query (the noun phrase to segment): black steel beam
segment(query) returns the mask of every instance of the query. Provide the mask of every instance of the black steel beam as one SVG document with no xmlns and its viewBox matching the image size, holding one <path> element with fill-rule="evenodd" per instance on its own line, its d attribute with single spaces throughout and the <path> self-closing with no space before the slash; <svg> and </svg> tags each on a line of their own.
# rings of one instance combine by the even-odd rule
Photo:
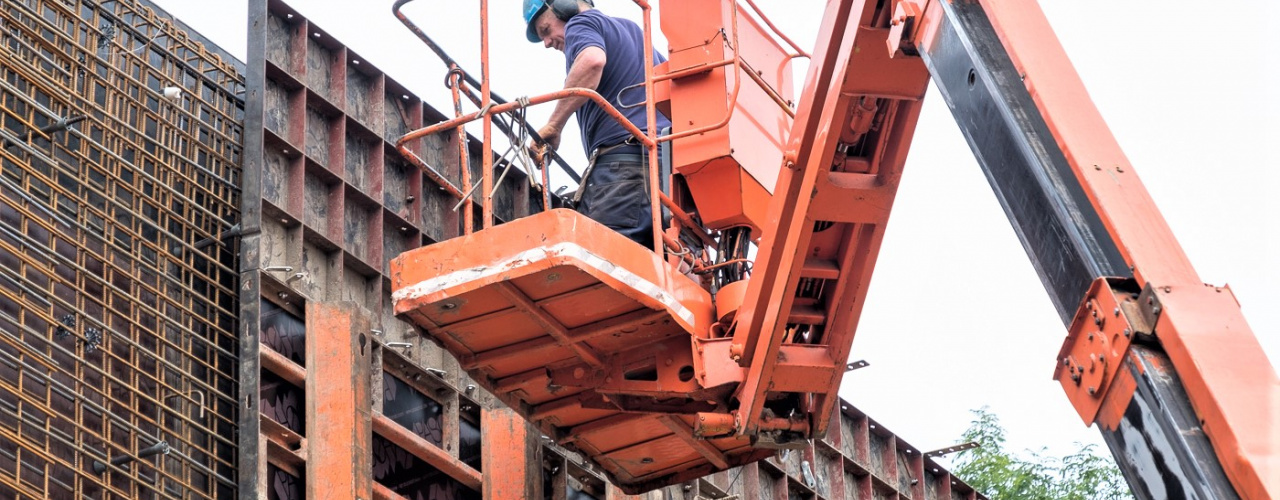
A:
<svg viewBox="0 0 1280 500">
<path fill-rule="evenodd" d="M 1092 282 L 1099 277 L 1132 278 L 1132 273 L 1053 136 L 981 5 L 977 2 L 942 1 L 945 19 L 932 45 L 919 51 L 1064 322 L 1068 326 Z M 1120 425 L 1114 430 L 1100 429 L 1137 499 L 1186 498 L 1237 499 L 1175 373 L 1153 370 L 1151 362 L 1144 363 L 1145 371 L 1129 361 L 1121 368 L 1135 374 L 1139 385 Z M 1165 356 L 1157 346 L 1134 346 L 1143 361 Z"/>
</svg>

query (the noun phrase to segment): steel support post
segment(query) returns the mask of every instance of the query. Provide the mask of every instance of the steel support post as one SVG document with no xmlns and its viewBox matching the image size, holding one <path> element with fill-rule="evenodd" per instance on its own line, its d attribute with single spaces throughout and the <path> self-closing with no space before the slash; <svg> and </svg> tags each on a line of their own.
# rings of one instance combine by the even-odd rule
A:
<svg viewBox="0 0 1280 500">
<path fill-rule="evenodd" d="M 530 432 L 530 427 L 521 416 L 509 408 L 499 407 L 483 411 L 481 417 L 481 428 L 484 438 L 482 442 L 483 496 L 484 500 L 499 500 L 533 498 L 543 498 L 539 490 L 542 482 L 540 448 L 537 441 L 538 436 Z"/>
<path fill-rule="evenodd" d="M 307 440 L 306 495 L 312 500 L 372 498 L 371 449 L 370 361 L 372 346 L 369 337 L 368 320 L 353 303 L 332 303 L 308 302 L 306 311 L 308 347 L 306 355 L 307 435 L 316 438 Z"/>
</svg>

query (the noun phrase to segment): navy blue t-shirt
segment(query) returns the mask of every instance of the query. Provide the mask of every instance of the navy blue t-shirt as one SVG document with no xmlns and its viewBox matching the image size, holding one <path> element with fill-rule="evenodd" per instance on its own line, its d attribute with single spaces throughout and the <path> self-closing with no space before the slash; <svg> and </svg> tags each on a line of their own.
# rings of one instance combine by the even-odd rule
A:
<svg viewBox="0 0 1280 500">
<path fill-rule="evenodd" d="M 607 16 L 595 8 L 581 13 L 570 19 L 565 28 L 566 73 L 582 50 L 593 46 L 603 49 L 607 59 L 597 91 L 642 131 L 648 131 L 645 106 L 622 110 L 618 93 L 624 88 L 644 82 L 644 31 L 635 23 L 626 19 Z M 576 110 L 585 152 L 589 155 L 596 148 L 621 142 L 632 134 L 591 100 Z M 645 100 L 644 86 L 640 86 L 626 92 L 621 98 L 631 105 Z M 671 125 L 665 116 L 658 112 L 657 117 L 659 130 Z M 666 60 L 656 49 L 653 56 L 655 65 Z"/>
</svg>

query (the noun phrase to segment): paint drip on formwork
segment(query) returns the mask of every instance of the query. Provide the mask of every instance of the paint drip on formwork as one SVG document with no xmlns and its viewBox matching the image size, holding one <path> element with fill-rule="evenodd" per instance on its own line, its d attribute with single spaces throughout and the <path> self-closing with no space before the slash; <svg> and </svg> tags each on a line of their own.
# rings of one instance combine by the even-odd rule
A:
<svg viewBox="0 0 1280 500">
<path fill-rule="evenodd" d="M 235 61 L 191 36 L 144 2 L 96 2 L 84 0 L 23 0 L 0 4 L 0 231 L 0 497 L 17 498 L 223 498 L 234 495 L 238 457 L 234 436 L 237 429 L 237 279 L 234 242 L 222 239 L 238 224 L 238 187 L 242 159 L 243 83 Z"/>
</svg>

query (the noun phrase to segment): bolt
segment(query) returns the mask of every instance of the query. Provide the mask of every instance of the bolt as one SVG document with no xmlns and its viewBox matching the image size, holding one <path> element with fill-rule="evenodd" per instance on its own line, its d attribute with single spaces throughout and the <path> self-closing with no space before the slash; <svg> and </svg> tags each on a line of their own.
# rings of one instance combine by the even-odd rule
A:
<svg viewBox="0 0 1280 500">
<path fill-rule="evenodd" d="M 1096 395 L 1097 391 L 1096 387 L 1090 386 L 1087 391 L 1089 395 Z"/>
<path fill-rule="evenodd" d="M 1119 307 L 1115 307 L 1113 311 L 1113 315 L 1117 317 L 1120 315 L 1120 309 Z"/>
<path fill-rule="evenodd" d="M 1125 329 L 1123 332 L 1124 337 L 1126 338 L 1130 338 L 1131 336 L 1131 330 L 1129 329 Z"/>
<path fill-rule="evenodd" d="M 278 296 L 280 300 L 288 300 L 289 296 L 289 294 L 284 292 L 280 292 L 279 291 Z"/>
<path fill-rule="evenodd" d="M 405 200 L 407 204 L 408 203 L 412 203 L 416 200 L 415 196 L 409 195 L 411 196 L 407 196 Z"/>
</svg>

